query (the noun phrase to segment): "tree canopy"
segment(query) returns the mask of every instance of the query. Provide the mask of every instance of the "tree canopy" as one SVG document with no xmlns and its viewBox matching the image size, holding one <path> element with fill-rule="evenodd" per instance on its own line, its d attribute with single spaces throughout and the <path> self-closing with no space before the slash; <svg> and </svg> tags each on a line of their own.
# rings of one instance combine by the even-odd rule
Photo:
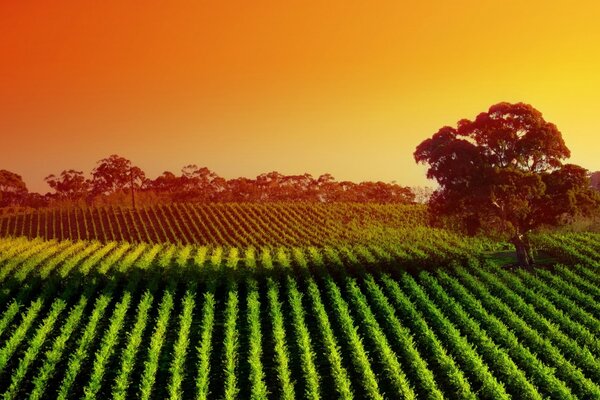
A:
<svg viewBox="0 0 600 400">
<path fill-rule="evenodd" d="M 505 102 L 491 106 L 487 112 L 480 113 L 474 120 L 463 119 L 458 122 L 456 127 L 445 126 L 418 146 L 414 154 L 415 160 L 428 166 L 427 177 L 436 180 L 439 186 L 429 201 L 432 217 L 451 216 L 462 222 L 466 229 L 472 233 L 479 231 L 492 232 L 503 236 L 515 245 L 520 265 L 529 266 L 534 262 L 528 237 L 532 231 L 544 225 L 555 226 L 568 222 L 570 218 L 580 215 L 588 215 L 596 211 L 600 202 L 600 197 L 596 191 L 592 190 L 586 170 L 576 165 L 563 163 L 571 155 L 556 125 L 544 120 L 542 113 L 530 105 L 522 103 L 511 104 Z"/>
<path fill-rule="evenodd" d="M 131 189 L 131 186 L 140 187 L 145 180 L 145 174 L 138 166 L 133 166 L 131 161 L 123 157 L 116 155 L 112 155 L 99 161 L 96 167 L 92 172 L 92 179 L 91 183 L 94 194 L 108 194 L 127 189 Z"/>
<path fill-rule="evenodd" d="M 44 179 L 55 192 L 45 195 L 47 202 L 57 203 L 86 201 L 113 204 L 129 204 L 133 202 L 132 184 L 135 191 L 135 197 L 140 203 L 171 202 L 262 202 L 285 201 L 342 202 L 406 203 L 414 203 L 416 194 L 409 188 L 399 185 L 394 182 L 360 182 L 338 181 L 330 174 L 324 174 L 314 178 L 311 174 L 286 175 L 276 171 L 260 174 L 255 179 L 245 177 L 226 179 L 206 167 L 200 167 L 195 164 L 185 165 L 179 173 L 165 171 L 154 179 L 148 178 L 143 170 L 135 165 L 128 159 L 118 155 L 112 155 L 97 162 L 90 179 L 86 179 L 82 171 L 67 169 L 56 175 L 49 175 Z"/>
<path fill-rule="evenodd" d="M 21 176 L 13 172 L 2 169 L 0 171 L 0 207 L 12 205 L 22 205 L 25 198 L 28 193 L 28 190 Z"/>
<path fill-rule="evenodd" d="M 46 177 L 45 180 L 52 189 L 54 189 L 59 198 L 74 201 L 80 199 L 85 198 L 91 187 L 91 182 L 85 178 L 83 172 L 71 169 L 69 170 L 65 170 L 58 176 L 52 174 Z"/>
</svg>

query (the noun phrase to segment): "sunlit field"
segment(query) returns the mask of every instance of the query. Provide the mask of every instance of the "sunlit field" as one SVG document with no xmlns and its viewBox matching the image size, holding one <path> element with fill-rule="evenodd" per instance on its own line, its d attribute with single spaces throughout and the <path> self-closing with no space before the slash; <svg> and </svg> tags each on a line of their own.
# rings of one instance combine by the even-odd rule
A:
<svg viewBox="0 0 600 400">
<path fill-rule="evenodd" d="M 369 223 L 391 224 L 397 236 L 388 242 L 348 243 L 320 227 L 288 229 L 278 245 L 263 245 L 259 234 L 231 236 L 231 228 L 224 243 L 185 244 L 191 236 L 167 233 L 159 240 L 130 242 L 107 236 L 91 241 L 12 237 L 0 240 L 0 390 L 5 398 L 387 398 L 595 398 L 600 396 L 600 309 L 597 300 L 600 295 L 600 236 L 593 234 L 545 234 L 535 238 L 547 257 L 557 264 L 550 269 L 508 271 L 495 262 L 504 247 L 488 240 L 463 237 L 441 229 L 412 226 L 414 217 L 398 216 L 407 209 L 372 207 Z M 104 233 L 123 231 L 123 222 L 114 211 L 105 218 L 86 219 L 106 222 Z M 239 213 L 269 208 L 250 206 L 211 207 Z M 291 222 L 283 218 L 303 207 L 279 206 L 282 226 Z M 202 207 L 166 207 L 159 211 L 173 213 Z M 33 214 L 13 226 L 37 225 Z M 142 223 L 124 232 L 148 231 Z M 333 209 L 317 207 L 314 212 L 333 213 Z M 239 223 L 260 226 L 254 218 Z M 80 210 L 64 214 L 83 218 Z M 362 216 L 362 207 L 348 207 Z M 69 232 L 66 226 L 49 234 Z M 84 222 L 68 225 L 72 232 Z M 49 218 L 55 225 L 67 220 Z M 88 216 L 106 212 L 95 209 Z M 172 234 L 179 243 L 169 243 Z"/>
<path fill-rule="evenodd" d="M 600 400 L 600 79 L 600 1 L 347 1 L 141 1 L 122 0 L 0 1 L 0 400 L 84 399 L 257 400 Z"/>
</svg>

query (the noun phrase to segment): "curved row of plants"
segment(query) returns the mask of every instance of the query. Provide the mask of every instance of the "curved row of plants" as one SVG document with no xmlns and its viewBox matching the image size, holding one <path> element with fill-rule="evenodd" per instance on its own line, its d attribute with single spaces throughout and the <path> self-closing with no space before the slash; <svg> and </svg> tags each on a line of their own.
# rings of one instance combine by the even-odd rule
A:
<svg viewBox="0 0 600 400">
<path fill-rule="evenodd" d="M 17 238 L 0 240 L 0 392 L 4 398 L 191 398 L 411 398 L 451 399 L 480 398 L 595 398 L 600 396 L 600 352 L 598 332 L 600 314 L 595 303 L 584 305 L 600 292 L 596 266 L 557 267 L 555 271 L 509 272 L 479 259 L 475 250 L 449 236 L 435 238 L 440 245 L 436 247 L 426 241 L 417 244 L 323 247 L 234 248 L 116 243 L 61 242 Z M 422 268 L 445 262 L 448 268 Z"/>
</svg>

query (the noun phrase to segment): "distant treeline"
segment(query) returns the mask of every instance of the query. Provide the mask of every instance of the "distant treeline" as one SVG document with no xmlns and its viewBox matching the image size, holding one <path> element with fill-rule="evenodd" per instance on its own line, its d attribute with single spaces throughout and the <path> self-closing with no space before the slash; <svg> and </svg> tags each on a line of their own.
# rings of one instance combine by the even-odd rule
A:
<svg viewBox="0 0 600 400">
<path fill-rule="evenodd" d="M 418 202 L 425 202 L 431 193 L 431 189 L 405 187 L 394 183 L 337 181 L 331 174 L 324 174 L 316 178 L 309 174 L 295 175 L 286 175 L 276 172 L 263 173 L 254 179 L 246 178 L 225 179 L 207 168 L 190 165 L 184 166 L 179 174 L 167 171 L 154 179 L 148 178 L 142 169 L 133 165 L 131 161 L 118 155 L 113 155 L 99 161 L 88 177 L 81 171 L 71 169 L 47 176 L 45 180 L 53 191 L 43 194 L 29 192 L 20 175 L 10 171 L 0 170 L 0 207 L 17 206 L 38 208 L 50 205 L 73 204 L 112 204 L 180 202 L 264 202 L 287 201 L 325 202 L 390 203 L 408 204 Z"/>
</svg>

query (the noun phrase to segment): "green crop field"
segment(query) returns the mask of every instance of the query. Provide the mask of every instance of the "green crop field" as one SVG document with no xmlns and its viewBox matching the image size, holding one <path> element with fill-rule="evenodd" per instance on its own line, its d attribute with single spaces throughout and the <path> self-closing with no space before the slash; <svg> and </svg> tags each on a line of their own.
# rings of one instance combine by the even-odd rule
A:
<svg viewBox="0 0 600 400">
<path fill-rule="evenodd" d="M 552 266 L 531 271 L 503 269 L 497 261 L 507 247 L 481 238 L 470 238 L 424 226 L 424 209 L 406 206 L 302 205 L 229 205 L 207 206 L 166 206 L 135 210 L 101 208 L 22 213 L 2 217 L 0 248 L 0 394 L 6 399 L 78 398 L 265 399 L 403 399 L 504 399 L 600 399 L 600 235 L 585 233 L 537 235 L 534 241 Z"/>
<path fill-rule="evenodd" d="M 424 225 L 426 218 L 425 206 L 403 205 L 387 205 L 340 203 L 336 204 L 302 203 L 291 203 L 261 204 L 245 203 L 187 204 L 157 205 L 135 209 L 115 206 L 64 209 L 54 208 L 0 214 L 0 236 L 23 236 L 31 238 L 113 241 L 222 245 L 243 247 L 252 246 L 277 245 L 297 246 L 363 242 L 376 235 L 380 238 L 389 238 L 395 229 Z"/>
<path fill-rule="evenodd" d="M 0 278 L 0 400 L 407 400 L 600 400 L 600 160 L 596 154 L 600 84 L 600 2 L 504 1 L 244 1 L 0 1 Z"/>
</svg>

